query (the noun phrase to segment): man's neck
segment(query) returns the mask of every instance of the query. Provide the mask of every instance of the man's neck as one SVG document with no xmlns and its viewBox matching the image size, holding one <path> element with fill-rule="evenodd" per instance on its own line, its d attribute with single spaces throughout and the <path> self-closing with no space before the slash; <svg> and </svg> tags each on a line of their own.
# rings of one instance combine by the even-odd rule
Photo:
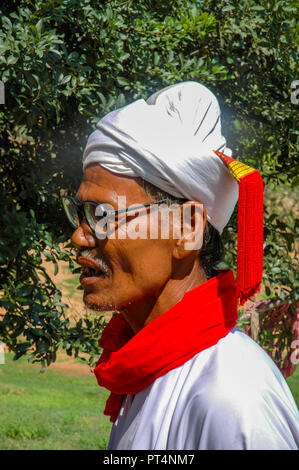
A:
<svg viewBox="0 0 299 470">
<path fill-rule="evenodd" d="M 169 279 L 160 291 L 160 292 L 150 298 L 141 300 L 123 309 L 121 313 L 122 313 L 135 333 L 136 333 L 153 320 L 174 306 L 184 297 L 185 293 L 193 289 L 199 285 L 207 281 L 206 276 L 197 259 L 189 273 L 185 268 L 180 269 L 180 272 L 176 271 Z"/>
</svg>

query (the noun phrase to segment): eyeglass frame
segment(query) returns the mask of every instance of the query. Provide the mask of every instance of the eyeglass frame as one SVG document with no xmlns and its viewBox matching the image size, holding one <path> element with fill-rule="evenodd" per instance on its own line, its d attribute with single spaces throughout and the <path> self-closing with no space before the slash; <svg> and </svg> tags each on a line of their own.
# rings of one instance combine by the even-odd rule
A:
<svg viewBox="0 0 299 470">
<path fill-rule="evenodd" d="M 84 216 L 89 227 L 94 234 L 96 234 L 96 229 L 91 224 L 84 208 L 85 204 L 89 204 L 93 205 L 97 207 L 100 206 L 105 205 L 105 203 L 100 203 L 93 201 L 89 201 L 89 200 L 81 202 L 73 197 L 69 196 L 61 196 L 62 206 L 71 225 L 76 229 L 78 229 L 82 222 L 82 215 Z M 101 217 L 106 219 L 107 231 L 105 234 L 105 238 L 109 236 L 110 232 L 109 225 L 109 218 L 116 215 L 121 213 L 125 213 L 130 211 L 140 209 L 161 203 L 166 201 L 169 199 L 165 198 L 160 200 L 145 204 L 135 205 L 137 206 L 111 211 L 106 211 L 106 215 Z M 67 211 L 66 211 L 63 203 L 63 199 L 67 199 L 71 201 L 75 206 L 77 208 L 77 212 L 79 221 L 79 225 L 78 226 L 73 223 L 68 216 Z M 182 199 L 182 204 L 188 200 L 186 199 Z"/>
</svg>

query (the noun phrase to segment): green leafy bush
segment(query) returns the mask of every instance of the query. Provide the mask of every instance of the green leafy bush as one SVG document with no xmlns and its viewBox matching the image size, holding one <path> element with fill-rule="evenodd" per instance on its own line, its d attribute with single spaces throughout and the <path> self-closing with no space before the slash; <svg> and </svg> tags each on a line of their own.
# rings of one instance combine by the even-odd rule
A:
<svg viewBox="0 0 299 470">
<path fill-rule="evenodd" d="M 65 314 L 67 306 L 61 301 L 61 294 L 47 274 L 42 264 L 42 255 L 54 263 L 63 259 L 74 269 L 73 249 L 68 243 L 70 233 L 59 202 L 61 191 L 74 192 L 80 182 L 82 153 L 87 137 L 100 117 L 134 99 L 145 97 L 160 88 L 179 81 L 196 80 L 208 86 L 218 97 L 223 111 L 223 128 L 234 154 L 261 171 L 266 185 L 272 188 L 266 199 L 265 228 L 265 269 L 264 282 L 267 295 L 295 301 L 295 263 L 294 252 L 297 223 L 292 212 L 281 217 L 280 202 L 284 195 L 277 195 L 277 188 L 283 184 L 292 192 L 298 172 L 296 156 L 298 137 L 296 117 L 297 106 L 291 102 L 291 84 L 296 78 L 296 2 L 236 0 L 203 1 L 185 0 L 163 1 L 35 0 L 1 2 L 0 61 L 0 79 L 5 83 L 5 105 L 0 105 L 1 152 L 0 183 L 0 280 L 1 298 L 0 337 L 18 357 L 30 352 L 32 360 L 48 364 L 55 360 L 58 347 L 65 348 L 69 354 L 87 352 L 92 359 L 98 355 L 96 340 L 104 323 L 100 317 L 84 318 L 72 326 Z M 224 234 L 227 251 L 227 262 L 234 268 L 236 212 Z M 276 203 L 268 204 L 274 193 Z"/>
</svg>

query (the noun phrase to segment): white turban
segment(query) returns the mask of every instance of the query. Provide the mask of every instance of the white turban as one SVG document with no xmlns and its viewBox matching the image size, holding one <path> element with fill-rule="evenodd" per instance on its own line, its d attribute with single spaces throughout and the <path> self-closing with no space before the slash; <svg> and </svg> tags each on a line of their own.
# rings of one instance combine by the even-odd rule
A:
<svg viewBox="0 0 299 470">
<path fill-rule="evenodd" d="M 189 81 L 167 87 L 149 97 L 147 101 L 140 99 L 122 108 L 109 113 L 98 122 L 97 129 L 89 137 L 83 156 L 83 172 L 90 163 L 97 163 L 114 173 L 124 176 L 140 177 L 166 192 L 176 197 L 199 201 L 206 207 L 208 221 L 221 233 L 230 218 L 238 198 L 238 184 L 230 174 L 222 161 L 212 150 L 218 150 L 231 157 L 231 150 L 226 147 L 226 141 L 221 133 L 220 110 L 217 100 L 211 91 L 199 83 Z"/>
</svg>

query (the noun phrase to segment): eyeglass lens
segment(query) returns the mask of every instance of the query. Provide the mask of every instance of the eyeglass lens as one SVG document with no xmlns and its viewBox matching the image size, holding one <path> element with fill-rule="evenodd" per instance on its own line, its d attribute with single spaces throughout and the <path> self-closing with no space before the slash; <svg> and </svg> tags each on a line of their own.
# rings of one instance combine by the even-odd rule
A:
<svg viewBox="0 0 299 470">
<path fill-rule="evenodd" d="M 62 200 L 64 209 L 66 213 L 68 219 L 73 227 L 77 229 L 80 225 L 82 221 L 82 215 L 83 215 L 81 207 L 76 204 L 71 198 L 67 197 L 63 197 Z M 95 215 L 96 204 L 89 203 L 88 201 L 83 204 L 84 208 L 84 214 L 91 230 L 95 231 L 95 228 L 98 222 L 105 217 L 106 213 L 104 205 L 99 205 L 104 207 L 98 211 L 98 216 Z M 107 231 L 107 227 L 102 227 L 103 231 Z"/>
<path fill-rule="evenodd" d="M 67 216 L 70 222 L 74 228 L 78 228 L 80 224 L 80 222 L 77 208 L 73 201 L 72 200 L 65 197 L 62 198 L 63 206 L 64 208 Z"/>
</svg>

